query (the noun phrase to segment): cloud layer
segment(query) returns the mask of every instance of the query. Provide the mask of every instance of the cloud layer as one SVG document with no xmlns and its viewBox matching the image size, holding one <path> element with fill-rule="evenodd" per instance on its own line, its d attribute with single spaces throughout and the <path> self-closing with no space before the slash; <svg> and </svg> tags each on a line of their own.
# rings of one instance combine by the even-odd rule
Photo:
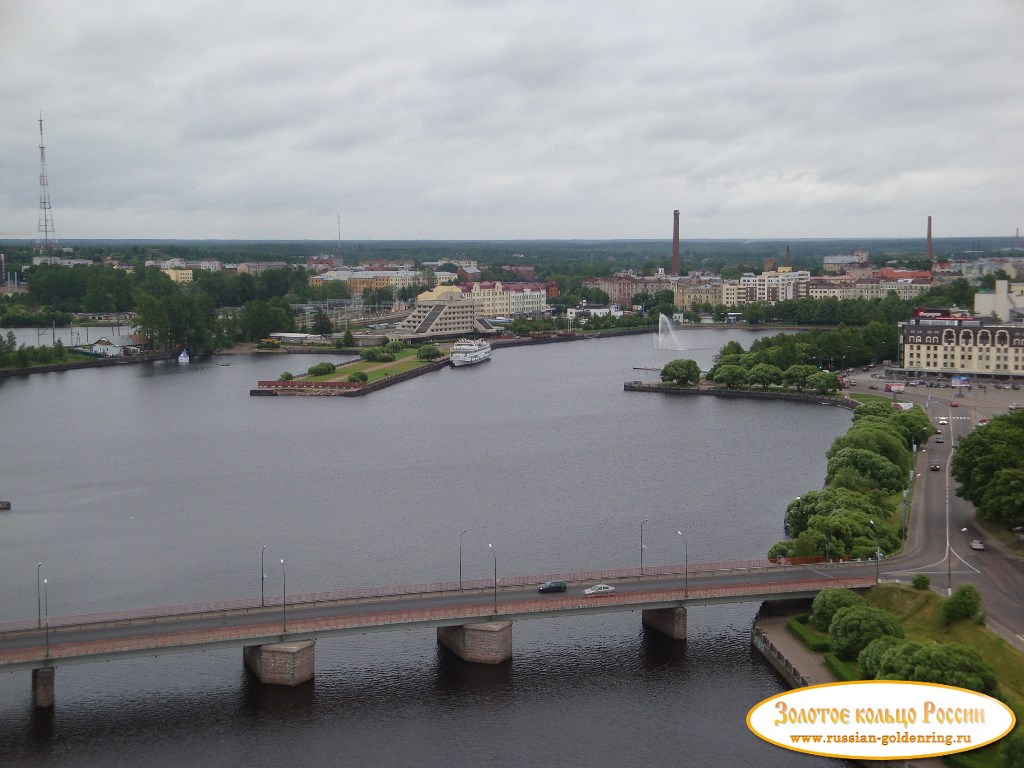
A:
<svg viewBox="0 0 1024 768">
<path fill-rule="evenodd" d="M 466 0 L 278 3 L 58 1 L 1 5 L 0 90 L 0 232 L 35 235 L 38 216 L 38 115 L 44 115 L 49 185 L 57 237 L 335 239 L 339 214 L 343 239 L 668 238 L 672 209 L 680 209 L 684 238 L 922 236 L 927 215 L 934 215 L 936 235 L 1003 235 L 1022 225 L 1023 48 L 1019 43 L 1024 7 L 1014 0 L 975 4 L 936 0 L 829 2 L 810 0 L 621 3 L 608 0 L 521 0 L 515 4 Z"/>
</svg>

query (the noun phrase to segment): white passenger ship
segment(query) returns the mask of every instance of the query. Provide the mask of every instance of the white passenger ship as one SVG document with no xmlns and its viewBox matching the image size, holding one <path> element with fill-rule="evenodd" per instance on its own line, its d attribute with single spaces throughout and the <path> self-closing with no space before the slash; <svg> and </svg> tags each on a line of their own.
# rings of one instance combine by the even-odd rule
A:
<svg viewBox="0 0 1024 768">
<path fill-rule="evenodd" d="M 472 340 L 468 339 L 459 339 L 451 346 L 450 357 L 451 364 L 456 367 L 461 366 L 472 365 L 490 359 L 492 350 L 487 340 L 483 339 Z"/>
</svg>

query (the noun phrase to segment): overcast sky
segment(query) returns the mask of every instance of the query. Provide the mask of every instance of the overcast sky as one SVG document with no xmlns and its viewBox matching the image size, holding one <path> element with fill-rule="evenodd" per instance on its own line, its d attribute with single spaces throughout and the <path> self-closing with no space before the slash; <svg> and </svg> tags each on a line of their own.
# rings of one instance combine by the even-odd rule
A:
<svg viewBox="0 0 1024 768">
<path fill-rule="evenodd" d="M 62 238 L 325 239 L 353 239 L 671 238 L 673 209 L 680 209 L 682 238 L 923 237 L 929 214 L 937 237 L 1010 235 L 1024 223 L 1024 3 L 1019 0 L 665 0 L 515 0 L 309 0 L 299 3 L 198 0 L 0 0 L 0 237 L 36 237 L 39 217 L 39 113 L 44 119 L 48 180 L 56 236 Z"/>
</svg>

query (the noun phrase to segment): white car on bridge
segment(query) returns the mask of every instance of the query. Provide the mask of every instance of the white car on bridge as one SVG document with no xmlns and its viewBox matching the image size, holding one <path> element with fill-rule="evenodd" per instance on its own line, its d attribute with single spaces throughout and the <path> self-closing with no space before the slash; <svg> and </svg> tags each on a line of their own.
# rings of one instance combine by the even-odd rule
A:
<svg viewBox="0 0 1024 768">
<path fill-rule="evenodd" d="M 584 594 L 592 596 L 610 594 L 616 590 L 613 586 L 607 584 L 598 584 L 584 590 Z"/>
</svg>

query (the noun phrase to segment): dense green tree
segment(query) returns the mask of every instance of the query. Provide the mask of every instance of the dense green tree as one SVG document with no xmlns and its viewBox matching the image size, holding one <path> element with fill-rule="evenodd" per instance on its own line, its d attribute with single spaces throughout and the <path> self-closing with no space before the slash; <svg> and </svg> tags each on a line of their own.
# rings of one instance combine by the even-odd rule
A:
<svg viewBox="0 0 1024 768">
<path fill-rule="evenodd" d="M 897 646 L 918 645 L 910 641 L 890 635 L 884 635 L 871 641 L 859 654 L 857 658 L 858 666 L 862 678 L 868 680 L 876 678 L 881 667 L 881 661 L 884 655 Z"/>
<path fill-rule="evenodd" d="M 670 362 L 662 368 L 660 376 L 662 381 L 674 383 L 680 386 L 685 386 L 691 384 L 699 383 L 701 373 L 699 367 L 695 361 L 690 359 L 678 359 Z"/>
<path fill-rule="evenodd" d="M 743 386 L 747 383 L 747 372 L 744 367 L 737 365 L 727 365 L 718 366 L 715 370 L 713 380 L 716 383 L 723 384 L 729 389 L 733 389 Z"/>
<path fill-rule="evenodd" d="M 906 476 L 901 469 L 883 456 L 875 452 L 859 448 L 843 448 L 833 454 L 828 461 L 826 477 L 826 483 L 830 483 L 837 473 L 843 469 L 851 469 L 866 478 L 872 486 L 890 493 L 899 492 L 906 484 Z"/>
<path fill-rule="evenodd" d="M 441 356 L 440 350 L 435 345 L 427 344 L 419 347 L 416 353 L 417 359 L 428 361 L 433 360 Z"/>
<path fill-rule="evenodd" d="M 829 626 L 829 637 L 832 650 L 839 658 L 849 660 L 855 659 L 872 640 L 887 635 L 903 638 L 903 630 L 898 621 L 886 611 L 868 606 L 861 605 L 841 608 L 836 611 Z"/>
<path fill-rule="evenodd" d="M 1018 726 L 1007 736 L 1002 739 L 999 743 L 999 754 L 1003 768 L 1024 768 L 1024 725 L 1020 725 L 1018 721 Z"/>
<path fill-rule="evenodd" d="M 988 695 L 997 693 L 997 677 L 992 667 L 973 649 L 958 643 L 918 643 L 906 641 L 901 644 L 894 644 L 879 656 L 875 679 L 934 683 L 964 688 Z"/>
<path fill-rule="evenodd" d="M 807 378 L 807 387 L 821 395 L 824 395 L 838 391 L 840 386 L 838 378 L 833 374 L 820 371 Z"/>
<path fill-rule="evenodd" d="M 1011 527 L 1024 524 L 1024 496 L 1021 492 L 1024 469 L 1024 410 L 993 418 L 985 428 L 975 430 L 960 439 L 951 467 L 951 473 L 960 484 L 956 494 L 974 503 L 981 516 Z"/>
<path fill-rule="evenodd" d="M 807 388 L 809 378 L 818 372 L 816 367 L 811 365 L 801 365 L 797 364 L 786 368 L 783 373 L 783 381 L 786 385 L 795 389 L 800 392 Z"/>
<path fill-rule="evenodd" d="M 355 340 L 351 330 L 347 329 L 346 330 L 342 339 L 342 343 L 345 347 L 350 348 L 355 346 Z"/>
<path fill-rule="evenodd" d="M 849 589 L 822 589 L 812 601 L 812 611 L 809 621 L 812 625 L 822 631 L 827 632 L 833 617 L 837 611 L 841 608 L 857 605 L 863 605 L 866 601 L 856 592 Z"/>
<path fill-rule="evenodd" d="M 759 385 L 766 390 L 770 385 L 782 383 L 783 376 L 782 372 L 777 366 L 765 363 L 761 363 L 752 367 L 747 373 L 747 379 L 749 383 Z"/>
<path fill-rule="evenodd" d="M 319 335 L 325 337 L 333 334 L 333 326 L 329 317 L 322 309 L 318 308 L 313 318 L 311 330 L 313 334 Z"/>
</svg>

